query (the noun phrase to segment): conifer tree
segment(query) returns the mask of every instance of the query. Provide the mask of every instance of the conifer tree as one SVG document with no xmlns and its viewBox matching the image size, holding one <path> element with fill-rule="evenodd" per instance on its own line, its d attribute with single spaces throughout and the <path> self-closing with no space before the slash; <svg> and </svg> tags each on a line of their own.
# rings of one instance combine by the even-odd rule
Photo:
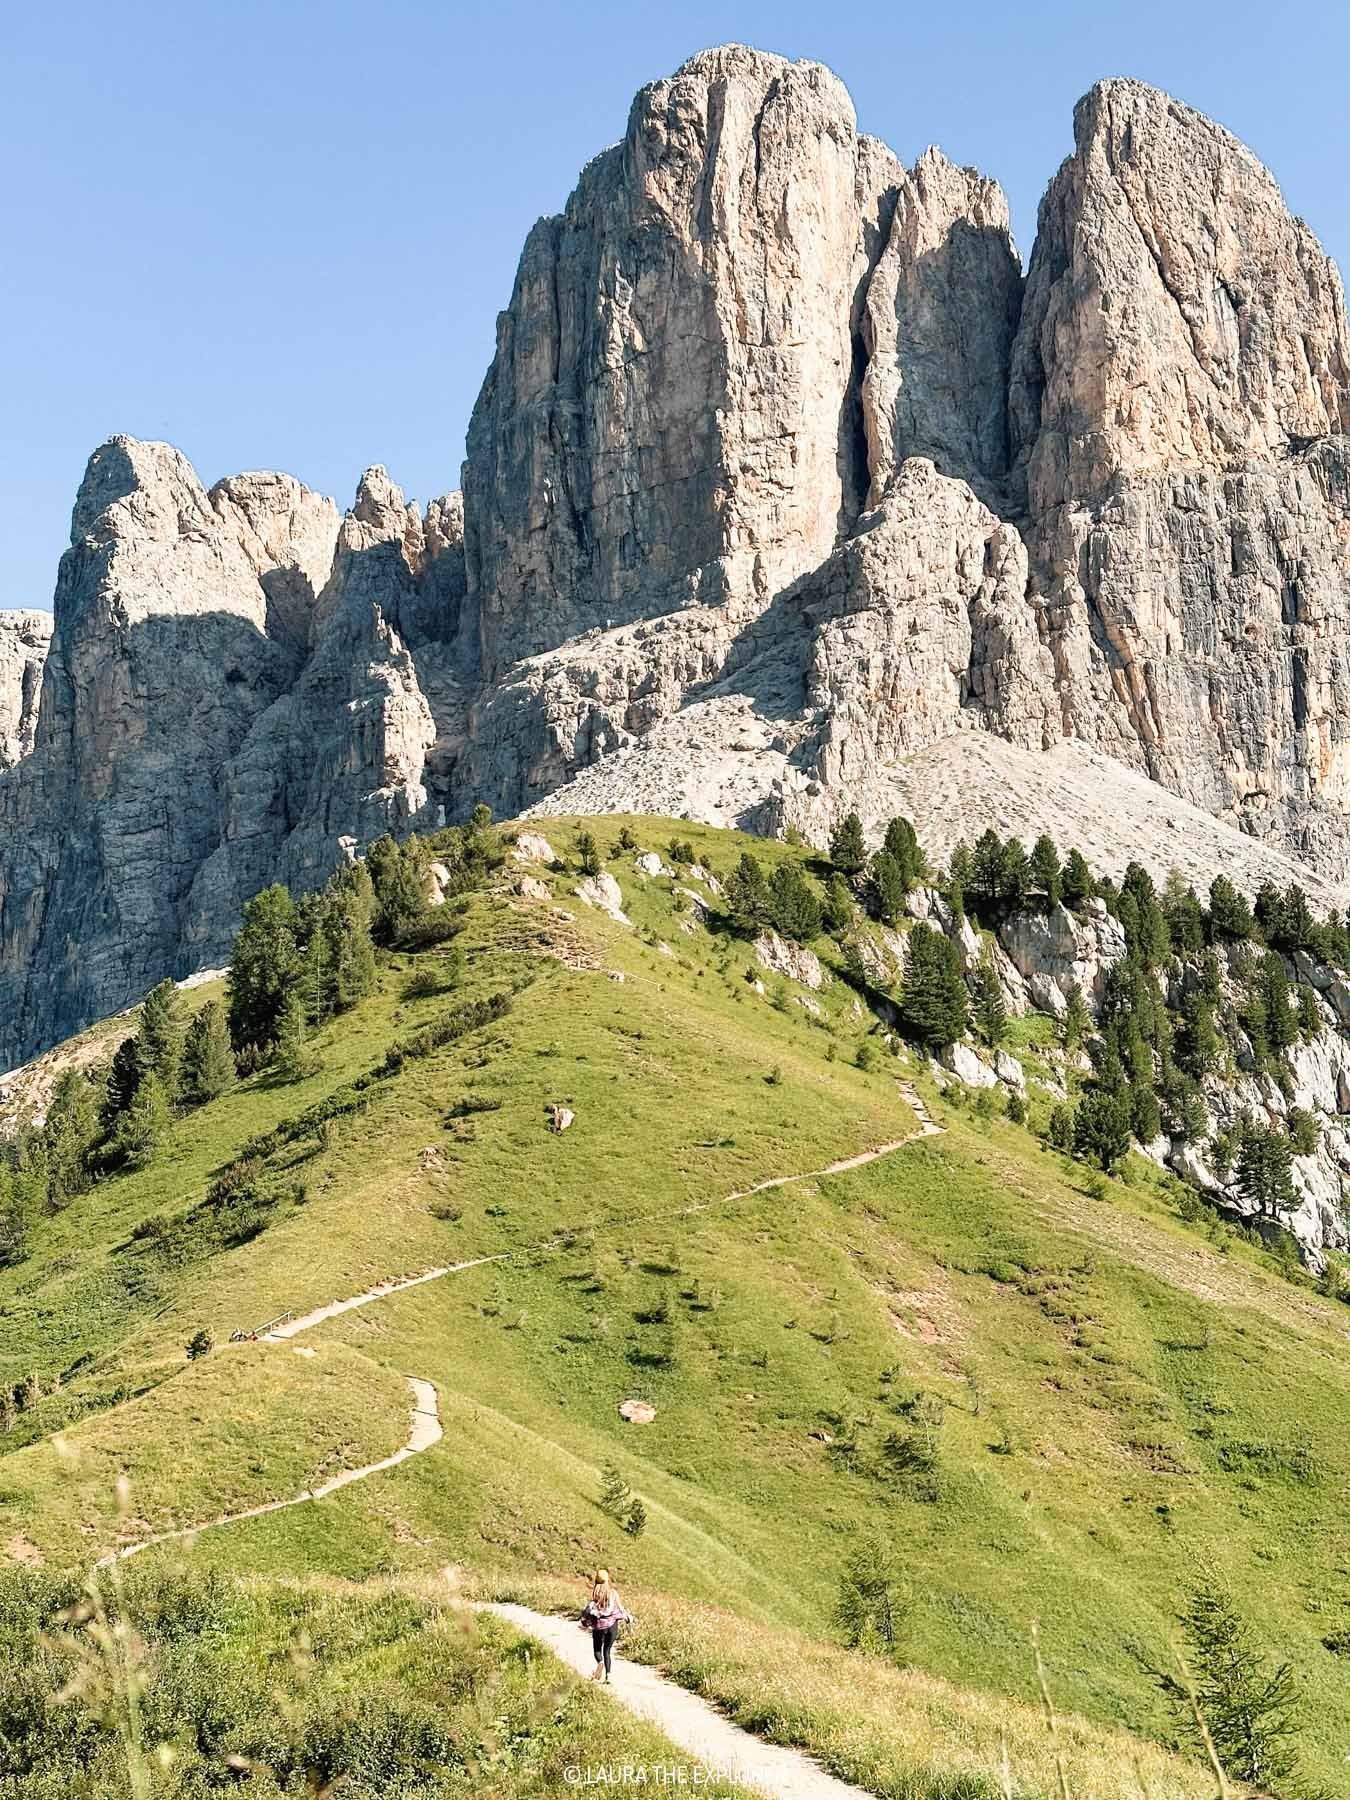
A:
<svg viewBox="0 0 1350 1800">
<path fill-rule="evenodd" d="M 831 836 L 829 850 L 831 863 L 846 877 L 852 878 L 862 871 L 866 863 L 867 854 L 861 821 L 856 812 L 849 812 L 836 826 Z"/>
<path fill-rule="evenodd" d="M 1251 937 L 1254 925 L 1250 908 L 1245 898 L 1224 875 L 1219 875 L 1214 878 L 1209 891 L 1209 916 L 1211 937 L 1216 941 L 1245 941 Z"/>
<path fill-rule="evenodd" d="M 159 983 L 145 999 L 141 1011 L 138 1036 L 141 1062 L 157 1076 L 171 1106 L 177 1101 L 181 1087 L 183 1046 L 187 1025 L 187 1014 L 182 995 L 170 979 Z"/>
<path fill-rule="evenodd" d="M 345 1012 L 375 989 L 378 973 L 370 931 L 370 914 L 357 885 L 343 885 L 328 897 L 320 929 L 326 942 L 329 983 L 328 996 L 330 1011 Z"/>
<path fill-rule="evenodd" d="M 1300 1723 L 1300 1699 L 1289 1662 L 1274 1663 L 1260 1648 L 1249 1625 L 1240 1615 L 1226 1587 L 1210 1574 L 1190 1594 L 1180 1620 L 1186 1643 L 1187 1684 L 1168 1681 L 1181 1721 L 1203 1751 L 1205 1733 L 1225 1773 L 1234 1780 L 1250 1783 L 1269 1794 L 1300 1791 L 1297 1740 Z"/>
<path fill-rule="evenodd" d="M 872 859 L 871 887 L 878 914 L 885 923 L 893 925 L 899 918 L 903 909 L 906 890 L 900 867 L 894 856 L 882 849 Z"/>
<path fill-rule="evenodd" d="M 1043 833 L 1036 841 L 1033 847 L 1030 860 L 1030 885 L 1033 890 L 1043 895 L 1046 907 L 1051 909 L 1060 902 L 1062 890 L 1062 873 L 1059 855 L 1053 840 Z"/>
<path fill-rule="evenodd" d="M 141 1078 L 130 1106 L 120 1117 L 110 1147 L 117 1158 L 134 1166 L 150 1161 L 171 1122 L 172 1110 L 160 1080 L 153 1071 L 147 1069 Z"/>
<path fill-rule="evenodd" d="M 48 1204 L 58 1208 L 89 1185 L 91 1160 L 99 1135 L 99 1108 L 95 1090 L 86 1074 L 79 1070 L 65 1070 L 57 1081 L 42 1133 L 46 1164 Z"/>
<path fill-rule="evenodd" d="M 576 849 L 580 871 L 584 876 L 593 877 L 600 873 L 602 865 L 600 850 L 596 838 L 589 829 L 579 832 L 576 842 Z"/>
<path fill-rule="evenodd" d="M 725 896 L 732 918 L 740 929 L 757 931 L 769 922 L 771 910 L 769 887 L 760 862 L 747 850 L 726 882 Z"/>
<path fill-rule="evenodd" d="M 129 1036 L 121 1041 L 113 1057 L 105 1082 L 105 1093 L 101 1116 L 105 1131 L 110 1132 L 114 1129 L 117 1119 L 130 1108 L 144 1071 L 139 1042 L 135 1036 Z"/>
<path fill-rule="evenodd" d="M 1297 1015 L 1290 1003 L 1290 986 L 1284 959 L 1278 952 L 1269 951 L 1261 961 L 1261 983 L 1265 1014 L 1267 1043 L 1278 1056 L 1296 1041 L 1298 1034 Z"/>
<path fill-rule="evenodd" d="M 986 949 L 976 968 L 973 983 L 973 1011 L 976 1028 L 988 1046 L 995 1048 L 1003 1041 L 1007 1030 L 1007 1016 L 1000 983 L 990 955 Z"/>
<path fill-rule="evenodd" d="M 1096 1163 L 1108 1175 L 1127 1154 L 1131 1137 L 1131 1104 L 1125 1093 L 1100 1088 L 1086 1092 L 1074 1112 L 1074 1153 L 1082 1159 Z"/>
<path fill-rule="evenodd" d="M 941 1049 L 957 1041 L 966 1030 L 968 1021 L 967 996 L 958 952 L 944 934 L 920 923 L 909 934 L 907 967 L 900 999 L 900 1014 L 908 1034 L 929 1049 Z"/>
<path fill-rule="evenodd" d="M 236 1067 L 224 1008 L 218 1000 L 212 999 L 203 1006 L 192 1020 L 186 1035 L 183 1064 L 184 1092 L 193 1102 L 204 1103 L 216 1098 L 232 1086 L 236 1078 Z"/>
<path fill-rule="evenodd" d="M 882 848 L 896 863 L 904 892 L 907 896 L 927 875 L 927 863 L 911 821 L 903 816 L 895 816 L 887 825 Z"/>
<path fill-rule="evenodd" d="M 272 1047 L 285 1000 L 299 974 L 301 962 L 297 933 L 299 921 L 296 907 L 285 887 L 276 883 L 252 898 L 245 906 L 241 925 L 233 944 L 227 990 L 231 1039 L 237 1051 L 251 1045 L 264 1052 Z"/>
<path fill-rule="evenodd" d="M 415 835 L 400 843 L 387 834 L 370 846 L 366 859 L 377 903 L 375 928 L 381 942 L 390 943 L 423 916 L 428 904 L 427 880 L 424 849 Z"/>
<path fill-rule="evenodd" d="M 1030 863 L 1025 848 L 1018 838 L 1011 836 L 1003 846 L 998 877 L 998 898 L 1008 909 L 1015 909 L 1021 906 L 1025 898 L 1030 881 Z"/>
<path fill-rule="evenodd" d="M 806 880 L 795 862 L 787 861 L 778 864 L 769 886 L 769 899 L 771 923 L 783 936 L 805 943 L 819 935 L 822 922 L 821 903 L 812 885 Z"/>
<path fill-rule="evenodd" d="M 1064 865 L 1061 886 L 1061 897 L 1064 904 L 1071 909 L 1079 909 L 1095 892 L 1095 883 L 1089 866 L 1077 847 L 1071 849 Z"/>
<path fill-rule="evenodd" d="M 838 937 L 850 930 L 854 916 L 854 902 L 847 883 L 839 871 L 833 871 L 826 888 L 823 912 L 824 925 L 831 935 Z"/>
<path fill-rule="evenodd" d="M 1061 1023 L 1061 1034 L 1064 1047 L 1071 1051 L 1080 1048 L 1091 1027 L 1091 1019 L 1079 985 L 1075 983 L 1070 986 L 1067 996 L 1066 1011 Z"/>
<path fill-rule="evenodd" d="M 988 910 L 994 906 L 999 899 L 1002 889 L 1004 855 L 1002 842 L 991 828 L 987 828 L 978 838 L 972 851 L 969 880 L 967 884 L 967 899 Z"/>
<path fill-rule="evenodd" d="M 1242 1133 L 1236 1161 L 1235 1179 L 1239 1192 L 1258 1216 L 1276 1219 L 1296 1206 L 1297 1196 L 1292 1177 L 1293 1145 L 1285 1134 L 1250 1122 Z"/>
<path fill-rule="evenodd" d="M 278 1023 L 273 1063 L 282 1080 L 292 1082 L 304 1079 L 316 1072 L 319 1061 L 310 1048 L 305 1006 L 298 987 L 291 989 L 285 1000 Z"/>
<path fill-rule="evenodd" d="M 947 900 L 957 920 L 965 916 L 966 899 L 972 876 L 972 853 L 964 841 L 959 841 L 950 855 L 945 886 Z"/>
</svg>

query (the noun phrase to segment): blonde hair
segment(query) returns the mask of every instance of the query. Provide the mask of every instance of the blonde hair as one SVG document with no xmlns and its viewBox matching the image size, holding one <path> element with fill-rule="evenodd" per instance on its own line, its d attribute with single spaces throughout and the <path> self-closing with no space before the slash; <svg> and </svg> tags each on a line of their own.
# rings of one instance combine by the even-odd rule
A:
<svg viewBox="0 0 1350 1800">
<path fill-rule="evenodd" d="M 598 1568 L 595 1573 L 592 1594 L 592 1602 L 603 1609 L 608 1606 L 610 1598 L 610 1578 L 608 1570 L 604 1568 Z"/>
</svg>

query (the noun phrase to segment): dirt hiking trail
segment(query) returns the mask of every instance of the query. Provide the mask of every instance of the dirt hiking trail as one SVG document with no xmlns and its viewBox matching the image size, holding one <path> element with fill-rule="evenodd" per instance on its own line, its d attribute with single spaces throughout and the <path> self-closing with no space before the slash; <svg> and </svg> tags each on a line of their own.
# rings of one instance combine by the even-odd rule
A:
<svg viewBox="0 0 1350 1800">
<path fill-rule="evenodd" d="M 615 1663 L 613 1681 L 606 1691 L 629 1711 L 657 1726 L 706 1772 L 733 1780 L 780 1800 L 869 1800 L 863 1790 L 834 1778 L 802 1752 L 767 1742 L 738 1728 L 708 1702 L 665 1678 L 652 1668 L 620 1658 Z M 543 1614 L 513 1603 L 481 1604 L 478 1610 L 491 1612 L 549 1649 L 565 1666 L 579 1676 L 589 1677 L 594 1667 L 591 1639 L 572 1620 Z M 597 1767 L 605 1763 L 602 1746 L 592 1758 Z"/>
</svg>

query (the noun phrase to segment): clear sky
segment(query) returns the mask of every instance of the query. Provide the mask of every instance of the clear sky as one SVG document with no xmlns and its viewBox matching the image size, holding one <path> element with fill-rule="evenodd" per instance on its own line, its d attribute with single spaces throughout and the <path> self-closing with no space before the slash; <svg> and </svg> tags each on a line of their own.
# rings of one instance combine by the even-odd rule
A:
<svg viewBox="0 0 1350 1800">
<path fill-rule="evenodd" d="M 1133 75 L 1163 87 L 1226 124 L 1264 159 L 1334 256 L 1350 259 L 1347 98 L 1350 10 L 1343 0 L 1025 0 L 828 5 L 792 0 L 730 4 L 507 0 L 484 6 L 417 0 L 72 0 L 8 8 L 0 51 L 0 328 L 1 606 L 47 606 L 86 455 L 114 431 L 176 442 L 208 483 L 240 468 L 283 468 L 348 504 L 361 469 L 379 461 L 421 501 L 458 485 L 464 432 L 525 233 L 537 215 L 560 208 L 583 162 L 622 133 L 631 94 L 702 47 L 732 39 L 831 64 L 852 91 L 861 124 L 911 162 L 929 142 L 999 178 L 1009 193 L 1018 244 L 1029 254 L 1039 193 L 1071 144 L 1072 103 L 1101 75 Z"/>
</svg>

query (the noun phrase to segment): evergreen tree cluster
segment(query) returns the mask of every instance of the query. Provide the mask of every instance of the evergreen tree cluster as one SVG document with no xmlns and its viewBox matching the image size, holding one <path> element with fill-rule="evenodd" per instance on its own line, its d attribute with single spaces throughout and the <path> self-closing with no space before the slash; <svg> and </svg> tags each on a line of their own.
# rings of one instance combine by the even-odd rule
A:
<svg viewBox="0 0 1350 1800">
<path fill-rule="evenodd" d="M 752 854 L 746 851 L 725 885 L 726 906 L 738 929 L 753 933 L 772 928 L 785 937 L 805 944 L 820 934 L 826 908 L 816 887 L 792 860 L 779 863 L 771 877 L 766 877 L 762 866 Z"/>
</svg>

